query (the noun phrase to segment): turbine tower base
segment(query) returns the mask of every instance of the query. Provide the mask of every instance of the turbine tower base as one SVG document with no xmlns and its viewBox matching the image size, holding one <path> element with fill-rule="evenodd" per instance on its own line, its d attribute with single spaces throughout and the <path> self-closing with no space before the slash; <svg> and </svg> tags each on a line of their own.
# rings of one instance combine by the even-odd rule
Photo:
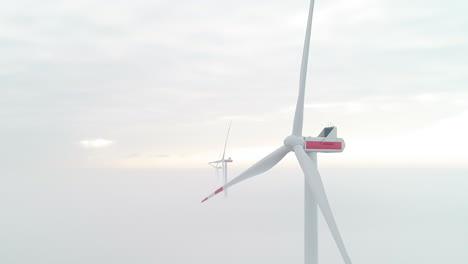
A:
<svg viewBox="0 0 468 264">
<path fill-rule="evenodd" d="M 316 202 L 311 191 L 307 182 L 307 177 L 305 177 L 304 200 L 304 264 L 318 264 L 318 207 Z M 317 163 L 317 153 L 308 153 L 309 157 L 313 160 L 313 162 Z"/>
</svg>

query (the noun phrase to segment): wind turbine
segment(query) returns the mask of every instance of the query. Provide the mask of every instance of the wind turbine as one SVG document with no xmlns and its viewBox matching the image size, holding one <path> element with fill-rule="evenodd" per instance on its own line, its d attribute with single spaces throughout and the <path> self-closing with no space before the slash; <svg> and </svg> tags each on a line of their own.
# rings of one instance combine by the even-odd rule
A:
<svg viewBox="0 0 468 264">
<path fill-rule="evenodd" d="M 329 228 L 343 259 L 345 264 L 352 264 L 339 231 L 326 194 L 317 165 L 317 153 L 322 152 L 343 152 L 345 145 L 344 140 L 337 137 L 337 127 L 325 127 L 318 137 L 303 137 L 302 134 L 305 90 L 312 22 L 314 4 L 314 0 L 311 0 L 310 5 L 306 32 L 302 59 L 299 86 L 299 93 L 297 101 L 293 125 L 292 134 L 286 137 L 283 142 L 283 145 L 256 163 L 232 180 L 201 201 L 204 202 L 215 195 L 225 190 L 242 181 L 265 172 L 272 168 L 290 152 L 294 152 L 305 177 L 305 203 L 304 214 L 305 218 L 304 227 L 304 255 L 305 264 L 318 264 L 318 243 L 317 206 L 319 207 Z"/>
<path fill-rule="evenodd" d="M 223 186 L 227 184 L 227 163 L 230 163 L 234 161 L 229 157 L 228 159 L 225 159 L 225 155 L 227 143 L 232 123 L 232 120 L 229 125 L 228 131 L 227 134 L 221 159 L 215 161 L 209 162 L 210 165 L 215 168 L 215 172 L 218 177 L 219 177 L 219 172 L 221 169 L 222 173 L 222 176 Z M 227 191 L 224 192 L 225 196 L 226 198 L 227 196 Z"/>
</svg>

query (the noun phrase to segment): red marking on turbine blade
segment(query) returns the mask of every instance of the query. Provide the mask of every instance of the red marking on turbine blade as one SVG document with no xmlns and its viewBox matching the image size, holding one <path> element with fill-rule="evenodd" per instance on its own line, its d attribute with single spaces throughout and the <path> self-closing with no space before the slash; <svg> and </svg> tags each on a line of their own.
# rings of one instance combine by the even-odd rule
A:
<svg viewBox="0 0 468 264">
<path fill-rule="evenodd" d="M 214 194 L 215 195 L 223 191 L 224 189 L 225 188 L 221 187 L 215 191 Z M 203 200 L 202 201 L 201 203 L 205 202 L 207 200 L 212 196 L 214 195 L 211 195 L 207 197 Z"/>
<path fill-rule="evenodd" d="M 215 194 L 217 194 L 223 191 L 223 187 L 221 187 L 215 191 Z"/>
<path fill-rule="evenodd" d="M 306 149 L 324 149 L 337 150 L 341 150 L 342 148 L 342 143 L 340 142 L 330 142 L 312 141 L 307 141 L 306 144 Z"/>
</svg>

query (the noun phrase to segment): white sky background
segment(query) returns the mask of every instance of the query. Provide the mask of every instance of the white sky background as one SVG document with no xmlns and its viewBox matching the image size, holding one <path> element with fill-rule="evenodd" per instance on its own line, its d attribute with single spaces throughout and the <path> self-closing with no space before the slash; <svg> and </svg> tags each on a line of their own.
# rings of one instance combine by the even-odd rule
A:
<svg viewBox="0 0 468 264">
<path fill-rule="evenodd" d="M 218 196 L 203 204 L 198 203 L 215 185 L 215 177 L 205 169 L 165 170 L 158 169 L 142 170 L 113 169 L 109 170 L 84 169 L 57 173 L 35 173 L 33 177 L 12 177 L 2 180 L 0 187 L 0 206 L 2 210 L 0 233 L 0 263 L 5 264 L 64 264 L 128 264 L 132 263 L 209 264 L 303 263 L 303 178 L 299 169 L 276 169 L 238 185 L 230 190 L 228 200 Z M 436 264 L 440 263 L 465 264 L 468 259 L 467 243 L 468 231 L 468 181 L 466 169 L 325 169 L 321 171 L 331 205 L 347 248 L 354 263 L 365 264 Z M 319 264 L 342 264 L 338 250 L 321 215 L 319 221 Z M 241 170 L 231 170 L 232 174 Z"/>
<path fill-rule="evenodd" d="M 6 161 L 3 170 L 21 167 L 67 167 L 146 168 L 205 167 L 207 162 L 218 157 L 230 119 L 234 120 L 228 152 L 239 167 L 244 167 L 262 157 L 281 144 L 292 128 L 293 110 L 297 94 L 299 71 L 308 1 L 201 1 L 11 1 L 3 4 L 0 13 L 0 117 L 1 159 Z M 347 141 L 346 153 L 323 157 L 323 166 L 354 167 L 467 167 L 468 101 L 468 22 L 466 1 L 405 1 L 331 0 L 316 2 L 307 90 L 304 134 L 315 135 L 329 123 L 339 126 L 339 135 Z M 285 165 L 292 164 L 292 159 L 287 159 Z"/>
<path fill-rule="evenodd" d="M 291 154 L 274 170 L 232 189 L 227 200 L 219 197 L 201 205 L 199 201 L 215 187 L 215 177 L 207 162 L 218 158 L 230 119 L 233 123 L 227 154 L 235 160 L 229 170 L 231 177 L 279 146 L 292 130 L 308 1 L 217 1 L 211 0 L 189 1 L 31 1 L 17 0 L 2 3 L 0 9 L 0 206 L 0 264 L 47 263 L 206 263 L 301 263 L 303 255 L 303 177 Z M 467 263 L 468 211 L 467 175 L 468 121 L 468 4 L 464 1 L 317 0 L 316 5 L 306 102 L 304 134 L 314 136 L 329 123 L 339 126 L 339 135 L 346 140 L 346 151 L 341 154 L 320 156 L 323 178 L 331 205 L 353 261 L 362 264 Z M 327 228 L 320 217 L 320 263 L 340 263 L 339 254 Z"/>
</svg>

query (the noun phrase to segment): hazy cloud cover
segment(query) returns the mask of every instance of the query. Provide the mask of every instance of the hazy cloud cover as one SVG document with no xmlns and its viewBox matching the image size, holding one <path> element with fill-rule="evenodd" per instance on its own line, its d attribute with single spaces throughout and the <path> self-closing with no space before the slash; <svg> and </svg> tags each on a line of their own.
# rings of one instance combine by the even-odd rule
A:
<svg viewBox="0 0 468 264">
<path fill-rule="evenodd" d="M 204 204 L 198 203 L 214 186 L 216 178 L 207 169 L 165 170 L 158 169 L 146 170 L 76 170 L 53 174 L 38 173 L 26 180 L 19 177 L 6 178 L 0 186 L 0 203 L 2 210 L 0 261 L 5 264 L 56 263 L 96 264 L 101 263 L 127 264 L 132 263 L 201 263 L 214 264 L 222 261 L 229 264 L 242 263 L 303 263 L 303 178 L 299 169 L 283 169 L 281 165 L 267 173 L 242 183 L 230 190 L 228 199 L 217 197 Z M 468 258 L 465 241 L 468 234 L 468 200 L 466 170 L 444 169 L 325 169 L 320 171 L 342 235 L 354 263 L 370 264 L 421 263 L 465 263 Z M 319 263 L 343 263 L 325 222 L 319 217 Z M 234 174 L 241 170 L 229 170 Z"/>
<path fill-rule="evenodd" d="M 235 161 L 229 168 L 230 178 L 277 147 L 291 131 L 307 11 L 308 1 L 259 1 L 169 0 L 99 1 L 16 0 L 3 3 L 0 9 L 0 205 L 2 209 L 0 249 L 0 264 L 47 263 L 220 263 L 301 263 L 303 254 L 303 177 L 291 153 L 273 170 L 232 189 L 227 200 L 218 197 L 202 205 L 198 202 L 215 188 L 216 179 L 207 162 L 220 156 L 229 122 L 233 121 L 227 153 Z M 304 134 L 317 135 L 326 124 L 338 125 L 339 135 L 346 139 L 346 151 L 338 155 L 319 155 L 320 168 L 331 205 L 354 263 L 372 264 L 419 263 L 467 263 L 466 245 L 468 213 L 467 173 L 468 125 L 468 21 L 466 1 L 317 0 L 314 17 L 306 99 Z M 340 263 L 339 254 L 324 222 L 320 219 L 320 263 Z"/>
<path fill-rule="evenodd" d="M 229 119 L 234 120 L 229 152 L 241 164 L 248 164 L 275 148 L 290 131 L 297 91 L 298 77 L 308 1 L 302 1 L 131 1 L 20 1 L 3 3 L 0 13 L 0 104 L 2 149 L 0 155 L 11 164 L 38 164 L 44 166 L 87 167 L 198 167 L 219 154 Z M 316 2 L 307 95 L 305 134 L 315 135 L 328 123 L 336 124 L 349 146 L 342 158 L 334 158 L 337 165 L 348 166 L 360 161 L 360 166 L 373 165 L 362 161 L 374 157 L 381 166 L 403 166 L 398 151 L 367 147 L 378 146 L 391 136 L 396 143 L 411 142 L 401 147 L 413 162 L 435 166 L 466 166 L 466 155 L 456 150 L 467 145 L 464 135 L 468 97 L 467 85 L 468 21 L 464 11 L 468 7 L 464 1 L 453 1 L 449 4 L 437 1 L 333 0 Z M 429 157 L 418 157 L 427 153 L 427 141 L 440 136 L 441 124 L 450 125 L 448 134 L 461 139 L 456 149 L 437 144 Z M 111 149 L 90 153 L 80 147 L 80 140 L 105 138 L 116 142 Z"/>
<path fill-rule="evenodd" d="M 90 149 L 91 148 L 103 148 L 111 146 L 114 142 L 110 140 L 106 139 L 93 139 L 91 140 L 84 140 L 80 141 L 80 143 L 82 146 L 82 147 Z"/>
</svg>

